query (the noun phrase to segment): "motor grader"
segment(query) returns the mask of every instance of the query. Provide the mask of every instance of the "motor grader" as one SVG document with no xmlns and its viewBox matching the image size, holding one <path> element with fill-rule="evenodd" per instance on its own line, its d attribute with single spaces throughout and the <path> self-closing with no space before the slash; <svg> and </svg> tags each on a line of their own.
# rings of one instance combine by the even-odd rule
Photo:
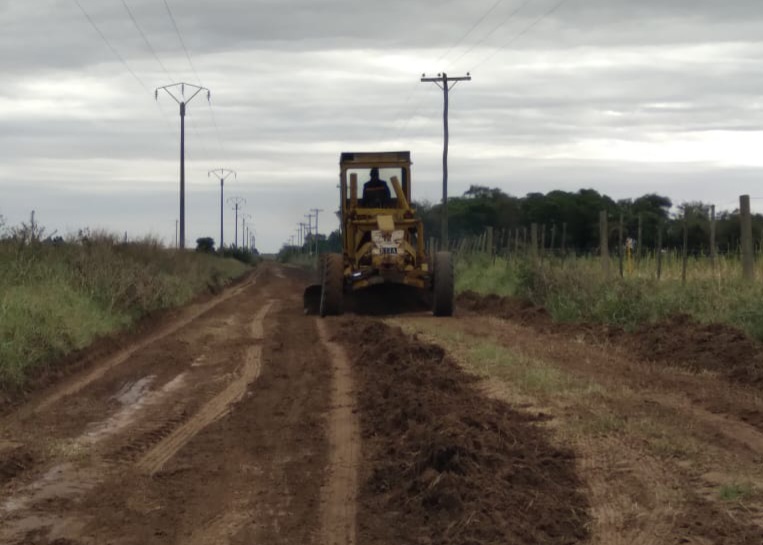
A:
<svg viewBox="0 0 763 545">
<path fill-rule="evenodd" d="M 406 286 L 413 289 L 396 291 L 393 297 L 409 299 L 417 294 L 425 294 L 435 316 L 452 316 L 454 305 L 454 273 L 451 252 L 442 251 L 429 255 L 426 250 L 423 224 L 411 206 L 411 166 L 410 151 L 370 153 L 346 152 L 340 155 L 340 203 L 339 214 L 343 248 L 342 253 L 329 253 L 322 256 L 319 268 L 321 283 L 307 288 L 304 299 L 306 312 L 325 316 L 342 314 L 349 299 L 360 293 L 391 285 Z M 368 179 L 361 188 L 358 181 Z"/>
</svg>

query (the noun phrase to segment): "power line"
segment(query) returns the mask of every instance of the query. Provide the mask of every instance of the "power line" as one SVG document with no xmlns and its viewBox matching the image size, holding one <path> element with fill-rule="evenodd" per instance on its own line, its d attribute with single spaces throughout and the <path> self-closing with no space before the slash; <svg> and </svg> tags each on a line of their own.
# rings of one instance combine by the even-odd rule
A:
<svg viewBox="0 0 763 545">
<path fill-rule="evenodd" d="M 73 0 L 92 27 L 93 27 L 114 55 L 123 65 L 131 75 L 149 95 L 153 93 L 138 75 L 134 72 L 125 59 L 116 49 L 97 25 L 79 1 L 80 0 Z"/>
<path fill-rule="evenodd" d="M 500 28 L 513 19 L 516 14 L 534 0 L 525 0 L 519 7 L 510 12 L 506 18 L 493 28 L 479 40 L 459 56 L 454 62 L 454 64 L 467 55 L 486 40 Z M 470 28 L 457 42 L 438 58 L 436 62 L 443 60 L 455 49 L 505 0 L 497 0 Z M 411 120 L 417 115 L 426 100 L 422 97 L 416 105 L 411 115 L 407 117 L 403 125 L 397 132 L 395 138 L 398 139 L 407 128 Z M 414 91 L 412 90 L 408 95 L 400 112 L 404 111 L 405 107 L 409 102 Z"/>
<path fill-rule="evenodd" d="M 163 2 L 174 29 L 191 68 L 197 80 L 202 87 L 203 83 L 197 71 L 181 33 L 178 25 L 167 0 L 163 0 Z M 208 104 L 213 124 L 215 128 L 215 132 L 218 144 L 221 154 L 223 149 L 221 135 L 214 111 L 210 101 Z"/>
<path fill-rule="evenodd" d="M 116 49 L 108 39 L 79 1 L 80 0 L 73 0 L 80 10 L 86 19 L 95 30 L 113 54 L 120 62 L 130 74 L 147 93 L 152 94 L 152 92 L 138 75 L 134 72 L 125 59 Z M 157 102 L 157 106 L 160 116 L 161 116 L 168 131 L 171 131 L 171 127 L 166 114 L 160 105 Z"/>
<path fill-rule="evenodd" d="M 439 62 L 445 58 L 455 49 L 481 24 L 504 0 L 496 0 L 496 2 L 482 15 L 460 39 L 443 54 L 434 62 Z"/>
<path fill-rule="evenodd" d="M 223 151 L 222 141 L 220 132 L 215 113 L 210 101 L 208 104 L 209 109 L 212 120 L 215 130 L 219 149 L 222 156 Z"/>
<path fill-rule="evenodd" d="M 125 0 L 121 0 L 122 4 L 133 23 L 133 24 L 141 36 L 144 42 L 154 58 L 171 81 L 175 79 L 169 72 L 158 56 L 154 48 L 151 44 L 146 35 L 140 26 L 132 11 Z"/>
<path fill-rule="evenodd" d="M 203 85 L 202 80 L 201 80 L 191 59 L 191 57 L 183 39 L 180 31 L 170 7 L 167 0 L 163 0 L 164 5 L 171 21 L 175 31 L 179 39 L 181 45 L 184 51 L 190 66 L 197 80 L 202 87 Z"/>
<path fill-rule="evenodd" d="M 472 70 L 476 69 L 494 57 L 499 52 L 503 49 L 511 45 L 524 36 L 531 30 L 544 20 L 562 7 L 568 0 L 560 0 L 548 10 L 548 11 L 535 20 L 523 30 L 508 41 L 494 50 L 494 51 L 474 66 Z"/>
<path fill-rule="evenodd" d="M 510 13 L 505 19 L 491 30 L 478 41 L 469 48 L 457 58 L 455 59 L 454 64 L 456 63 L 482 44 L 500 28 L 504 26 L 514 18 L 520 11 L 534 1 L 532 0 L 526 0 Z"/>
</svg>

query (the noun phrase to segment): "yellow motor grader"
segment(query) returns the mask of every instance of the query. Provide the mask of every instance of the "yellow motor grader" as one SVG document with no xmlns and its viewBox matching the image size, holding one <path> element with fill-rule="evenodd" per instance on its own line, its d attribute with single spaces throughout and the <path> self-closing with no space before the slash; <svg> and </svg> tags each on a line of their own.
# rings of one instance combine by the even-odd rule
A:
<svg viewBox="0 0 763 545">
<path fill-rule="evenodd" d="M 340 217 L 343 252 L 322 255 L 320 267 L 321 283 L 307 288 L 304 299 L 306 312 L 317 312 L 322 316 L 342 314 L 346 301 L 355 293 L 382 285 L 408 286 L 414 291 L 398 291 L 397 297 L 409 298 L 412 293 L 428 293 L 435 316 L 451 316 L 454 308 L 454 273 L 451 252 L 442 251 L 427 255 L 423 225 L 411 207 L 411 168 L 410 151 L 362 153 L 344 152 L 340 158 Z"/>
</svg>

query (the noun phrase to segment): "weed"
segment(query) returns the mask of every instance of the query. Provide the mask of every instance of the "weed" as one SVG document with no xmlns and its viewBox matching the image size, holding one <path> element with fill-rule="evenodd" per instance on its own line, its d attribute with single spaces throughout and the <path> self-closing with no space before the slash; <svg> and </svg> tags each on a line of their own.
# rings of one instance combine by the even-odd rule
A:
<svg viewBox="0 0 763 545">
<path fill-rule="evenodd" d="M 722 501 L 740 501 L 745 499 L 752 495 L 754 491 L 752 484 L 748 483 L 735 483 L 737 482 L 722 485 L 719 491 L 719 496 Z"/>
</svg>

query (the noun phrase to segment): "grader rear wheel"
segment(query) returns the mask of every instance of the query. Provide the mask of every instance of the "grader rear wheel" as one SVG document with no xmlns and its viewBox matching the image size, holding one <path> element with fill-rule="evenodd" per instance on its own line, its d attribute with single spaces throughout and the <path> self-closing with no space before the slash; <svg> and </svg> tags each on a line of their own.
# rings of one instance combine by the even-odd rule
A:
<svg viewBox="0 0 763 545">
<path fill-rule="evenodd" d="M 343 310 L 344 267 L 343 255 L 336 253 L 326 254 L 323 260 L 322 288 L 321 292 L 320 311 L 320 316 L 341 315 Z"/>
<path fill-rule="evenodd" d="M 434 259 L 434 267 L 433 272 L 434 276 L 433 295 L 433 312 L 435 316 L 452 316 L 454 308 L 454 272 L 451 252 L 436 252 Z"/>
</svg>

